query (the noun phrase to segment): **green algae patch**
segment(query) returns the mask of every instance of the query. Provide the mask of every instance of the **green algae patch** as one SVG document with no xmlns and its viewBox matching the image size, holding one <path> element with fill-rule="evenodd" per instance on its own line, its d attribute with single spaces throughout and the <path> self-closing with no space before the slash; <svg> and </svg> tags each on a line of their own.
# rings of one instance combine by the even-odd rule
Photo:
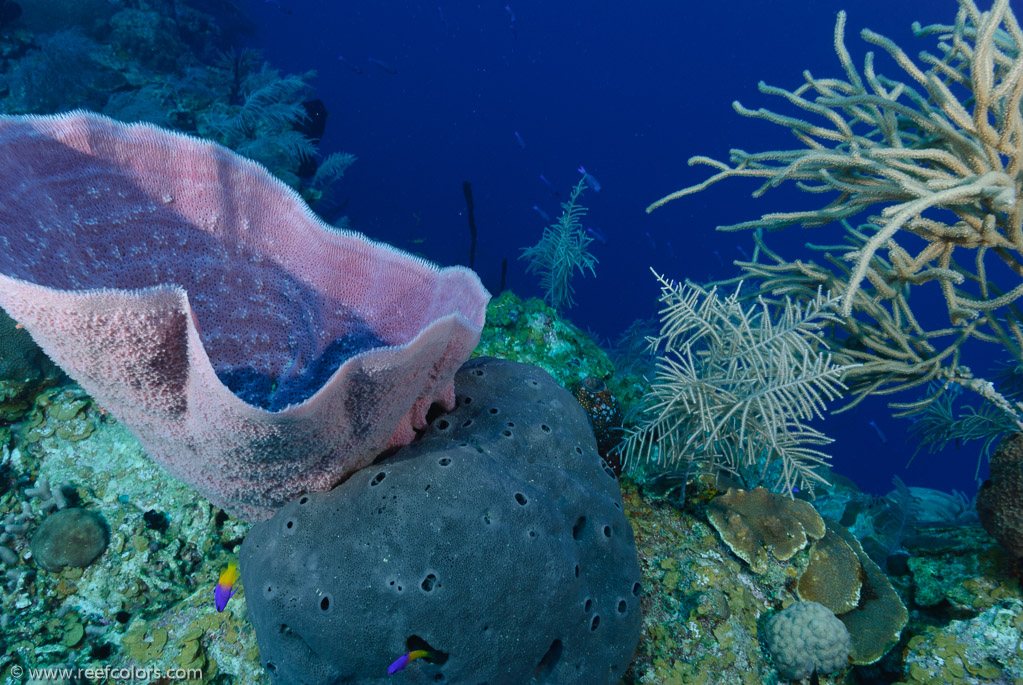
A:
<svg viewBox="0 0 1023 685">
<path fill-rule="evenodd" d="M 75 622 L 66 629 L 63 636 L 62 643 L 65 648 L 73 648 L 79 645 L 83 640 L 85 635 L 84 628 L 80 622 Z"/>
<path fill-rule="evenodd" d="M 535 365 L 550 373 L 560 385 L 568 389 L 590 375 L 603 380 L 616 398 L 623 413 L 627 413 L 645 390 L 646 384 L 636 375 L 618 374 L 607 354 L 591 337 L 537 298 L 523 300 L 507 289 L 489 303 L 485 327 L 473 356 L 491 356 Z"/>
</svg>

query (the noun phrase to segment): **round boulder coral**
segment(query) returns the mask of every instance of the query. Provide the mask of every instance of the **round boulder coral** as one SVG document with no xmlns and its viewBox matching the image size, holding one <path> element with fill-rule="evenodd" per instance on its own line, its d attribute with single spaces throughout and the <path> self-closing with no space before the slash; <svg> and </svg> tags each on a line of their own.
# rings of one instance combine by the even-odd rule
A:
<svg viewBox="0 0 1023 685">
<path fill-rule="evenodd" d="M 840 670 L 847 662 L 850 648 L 850 638 L 846 626 L 827 608 L 817 602 L 806 601 L 794 603 L 771 618 L 767 624 L 765 640 L 779 674 L 786 678 L 796 680 L 810 677 L 815 670 L 818 674 L 828 674 Z"/>
<path fill-rule="evenodd" d="M 58 571 L 66 566 L 85 567 L 92 563 L 106 548 L 108 541 L 108 531 L 104 520 L 98 513 L 79 508 L 71 508 L 58 511 L 47 517 L 39 527 L 31 542 L 31 548 L 33 556 L 38 565 L 49 571 Z"/>
<path fill-rule="evenodd" d="M 978 491 L 976 505 L 977 513 L 984 528 L 1012 558 L 1023 559 L 1023 434 L 1016 433 L 1003 439 L 990 459 L 990 477 Z"/>
</svg>

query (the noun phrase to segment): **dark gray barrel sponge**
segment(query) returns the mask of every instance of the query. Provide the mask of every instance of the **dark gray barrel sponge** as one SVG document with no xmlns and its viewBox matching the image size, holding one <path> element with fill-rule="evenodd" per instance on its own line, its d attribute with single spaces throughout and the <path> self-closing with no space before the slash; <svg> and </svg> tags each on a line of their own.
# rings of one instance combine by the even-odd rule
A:
<svg viewBox="0 0 1023 685">
<path fill-rule="evenodd" d="M 391 459 L 360 471 L 329 493 L 308 494 L 282 508 L 271 520 L 253 526 L 240 551 L 240 565 L 249 617 L 256 631 L 261 658 L 275 683 L 393 683 L 386 670 L 393 660 L 424 642 L 447 657 L 443 664 L 414 660 L 401 674 L 402 682 L 519 685 L 526 683 L 618 683 L 631 660 L 641 632 L 640 575 L 632 531 L 624 515 L 617 480 L 600 456 L 584 410 L 545 372 L 532 366 L 488 358 L 469 360 L 455 376 L 456 410 L 435 419 L 422 439 L 399 450 Z"/>
</svg>

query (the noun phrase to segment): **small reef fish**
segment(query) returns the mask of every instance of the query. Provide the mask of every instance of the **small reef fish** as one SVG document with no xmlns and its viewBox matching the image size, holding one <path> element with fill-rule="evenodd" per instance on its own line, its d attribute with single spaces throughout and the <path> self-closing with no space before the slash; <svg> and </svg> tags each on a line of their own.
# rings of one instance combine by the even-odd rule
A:
<svg viewBox="0 0 1023 685">
<path fill-rule="evenodd" d="M 586 227 L 586 233 L 591 237 L 595 239 L 602 244 L 607 244 L 607 238 L 601 230 L 596 228 L 590 227 Z"/>
<path fill-rule="evenodd" d="M 238 569 L 237 563 L 231 562 L 221 573 L 214 592 L 215 598 L 215 605 L 218 612 L 222 612 L 226 607 L 230 599 L 236 591 L 236 584 L 240 576 Z"/>
<path fill-rule="evenodd" d="M 348 60 L 343 56 L 339 55 L 337 59 L 344 64 L 355 73 L 361 75 L 365 73 L 359 66 Z"/>
<path fill-rule="evenodd" d="M 514 136 L 521 149 L 524 150 L 526 149 L 526 145 L 523 139 L 518 131 L 514 131 Z"/>
<path fill-rule="evenodd" d="M 393 75 L 397 75 L 398 71 L 385 62 L 376 58 L 368 57 L 367 62 L 371 63 L 377 66 L 378 68 L 386 73 Z"/>
<path fill-rule="evenodd" d="M 277 0 L 265 0 L 263 4 L 270 4 L 276 7 L 281 11 L 285 13 L 290 15 L 292 14 L 292 10 L 281 5 L 281 3 Z"/>
<path fill-rule="evenodd" d="M 888 441 L 879 426 L 872 420 L 868 421 L 868 425 L 872 427 L 876 434 L 879 440 L 882 444 L 887 445 Z"/>
<path fill-rule="evenodd" d="M 583 166 L 579 166 L 578 169 L 579 173 L 583 174 L 583 176 L 586 182 L 594 191 L 599 193 L 601 190 L 601 185 L 592 175 L 587 172 Z"/>
<path fill-rule="evenodd" d="M 543 210 L 536 205 L 533 205 L 532 209 L 536 211 L 546 222 L 550 222 L 551 220 L 550 216 Z"/>
<path fill-rule="evenodd" d="M 432 654 L 426 650 L 415 650 L 401 656 L 392 663 L 388 669 L 389 676 L 402 670 L 411 662 L 420 658 L 429 658 Z"/>
<path fill-rule="evenodd" d="M 547 179 L 544 174 L 540 174 L 539 178 L 545 185 L 551 193 L 552 195 L 557 196 L 560 194 L 558 192 L 552 183 L 552 182 Z"/>
</svg>

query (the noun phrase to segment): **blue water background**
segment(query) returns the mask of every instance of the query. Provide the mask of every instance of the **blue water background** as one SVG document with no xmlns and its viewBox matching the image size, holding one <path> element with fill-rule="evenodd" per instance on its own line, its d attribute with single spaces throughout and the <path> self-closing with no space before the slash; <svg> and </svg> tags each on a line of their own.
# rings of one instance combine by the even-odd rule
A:
<svg viewBox="0 0 1023 685">
<path fill-rule="evenodd" d="M 358 156 L 340 191 L 354 228 L 444 264 L 467 263 L 470 244 L 461 182 L 472 182 L 479 237 L 475 266 L 487 287 L 497 292 L 502 259 L 508 259 L 507 287 L 524 296 L 542 294 L 517 257 L 521 248 L 536 243 L 546 222 L 532 208 L 534 203 L 555 218 L 582 165 L 601 182 L 601 193 L 586 192 L 581 202 L 591 210 L 584 224 L 600 229 L 609 242 L 591 246 L 599 261 L 596 278 L 575 279 L 577 305 L 567 316 L 580 325 L 613 340 L 632 320 L 653 314 L 658 287 L 649 267 L 674 279 L 711 280 L 738 273 L 729 262 L 753 250 L 750 233 L 717 233 L 715 226 L 759 217 L 764 212 L 820 206 L 820 199 L 783 187 L 756 201 L 749 196 L 757 182 L 735 179 L 646 215 L 643 208 L 666 193 L 706 178 L 709 167 L 686 167 L 688 157 L 700 154 L 726 160 L 732 146 L 752 151 L 789 148 L 798 144 L 785 129 L 736 115 L 731 102 L 801 114 L 757 90 L 757 81 L 794 89 L 808 68 L 817 76 L 843 76 L 832 45 L 836 13 L 844 7 L 849 13 L 846 41 L 859 67 L 868 46 L 858 36 L 865 26 L 892 38 L 912 56 L 935 41 L 912 36 L 911 22 L 952 23 L 958 5 L 952 0 L 887 0 L 708 3 L 682 2 L 511 2 L 458 2 L 247 2 L 242 5 L 258 28 L 245 42 L 262 50 L 273 66 L 290 72 L 318 71 L 314 86 L 330 112 L 321 150 L 350 152 Z M 906 468 L 915 447 L 905 419 L 893 418 L 883 400 L 870 400 L 855 410 L 829 418 L 821 427 L 834 438 L 834 467 L 869 491 L 888 492 L 893 474 L 914 485 L 975 492 L 976 443 L 934 455 L 921 454 Z M 771 236 L 771 247 L 794 257 L 804 242 L 837 240 L 837 231 L 792 227 Z M 944 312 L 940 299 L 925 294 L 914 300 L 918 311 Z M 878 56 L 878 71 L 900 78 L 904 75 L 887 56 Z M 553 196 L 539 177 L 543 173 L 561 195 Z M 869 421 L 881 428 L 888 442 L 882 443 Z"/>
</svg>

